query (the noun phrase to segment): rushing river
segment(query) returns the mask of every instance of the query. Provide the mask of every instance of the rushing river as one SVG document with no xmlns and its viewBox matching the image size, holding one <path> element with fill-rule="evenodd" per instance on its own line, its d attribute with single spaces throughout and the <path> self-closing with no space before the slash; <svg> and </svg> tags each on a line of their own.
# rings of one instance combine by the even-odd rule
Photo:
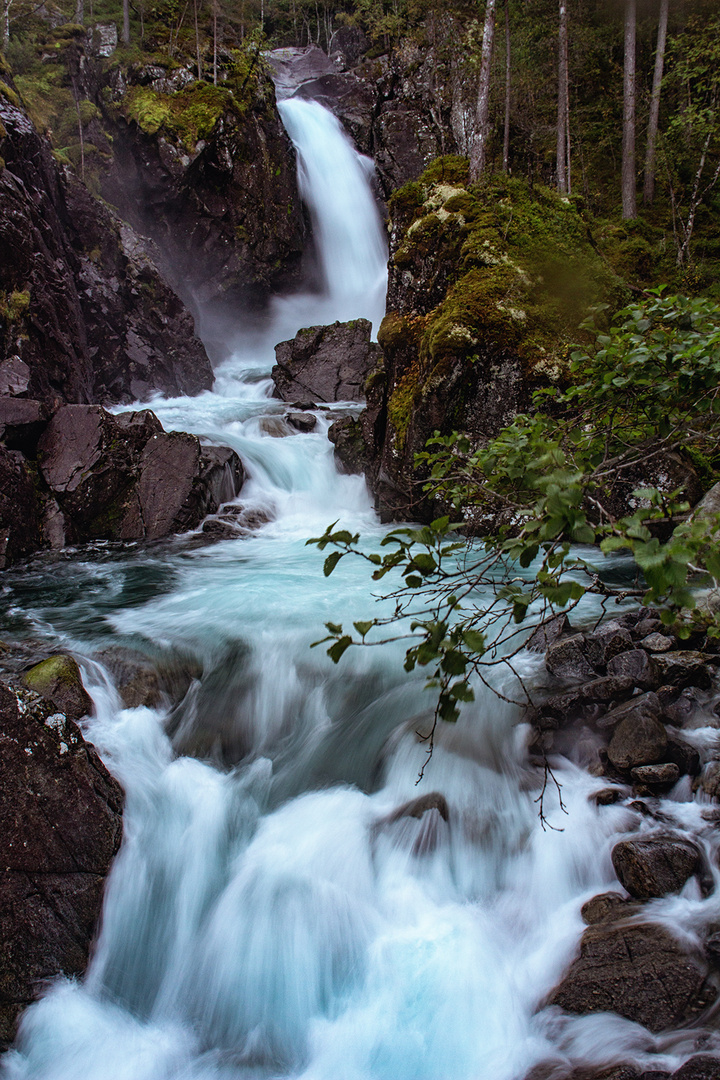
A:
<svg viewBox="0 0 720 1080">
<path fill-rule="evenodd" d="M 609 849 L 635 818 L 624 806 L 597 808 L 587 799 L 599 782 L 568 762 L 559 769 L 568 816 L 551 800 L 546 809 L 558 832 L 540 827 L 537 777 L 523 764 L 525 734 L 515 709 L 486 692 L 442 736 L 420 786 L 415 785 L 426 751 L 414 732 L 428 716 L 429 699 L 421 679 L 401 673 L 402 647 L 348 652 L 337 668 L 313 643 L 324 623 L 378 615 L 365 570 L 346 558 L 328 581 L 322 575 L 322 557 L 304 542 L 336 519 L 376 544 L 383 535 L 362 478 L 338 475 L 326 433 L 333 411 L 320 411 L 315 432 L 275 437 L 287 407 L 271 398 L 272 345 L 307 325 L 366 315 L 377 325 L 382 314 L 387 254 L 382 225 L 372 196 L 370 164 L 358 156 L 331 115 L 315 103 L 290 100 L 280 109 L 298 151 L 302 191 L 313 217 L 323 292 L 276 301 L 266 328 L 248 330 L 232 357 L 218 370 L 215 389 L 197 398 L 150 402 L 165 427 L 191 431 L 238 450 L 250 475 L 238 501 L 259 527 L 209 547 L 177 540 L 133 549 L 101 545 L 6 573 L 1 602 L 7 632 L 52 640 L 81 656 L 97 710 L 86 731 L 126 789 L 125 839 L 108 883 L 101 935 L 85 982 L 59 981 L 25 1016 L 18 1048 L 5 1058 L 6 1077 L 18 1080 L 512 1080 L 547 1058 L 603 1062 L 635 1058 L 669 1068 L 692 1042 L 655 1039 L 634 1024 L 604 1015 L 576 1019 L 540 1007 L 578 946 L 581 902 L 615 883 Z M 194 681 L 175 711 L 123 708 L 104 668 L 92 657 L 114 643 L 190 669 Z M 449 822 L 433 809 L 421 819 L 391 817 L 402 803 L 431 790 L 446 796 Z M 701 899 L 687 893 L 654 906 L 689 927 Z M 698 807 L 674 803 L 692 825 Z"/>
</svg>

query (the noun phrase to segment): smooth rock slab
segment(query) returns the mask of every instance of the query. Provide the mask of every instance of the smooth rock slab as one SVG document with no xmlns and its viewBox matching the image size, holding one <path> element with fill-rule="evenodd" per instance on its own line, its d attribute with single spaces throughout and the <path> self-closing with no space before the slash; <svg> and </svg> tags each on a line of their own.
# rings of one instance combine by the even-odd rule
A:
<svg viewBox="0 0 720 1080">
<path fill-rule="evenodd" d="M 610 1011 L 641 1024 L 654 1033 L 675 1027 L 695 1016 L 716 997 L 716 991 L 706 984 L 707 967 L 701 961 L 685 952 L 682 945 L 663 927 L 655 924 L 631 925 L 600 923 L 585 930 L 580 947 L 580 954 L 550 998 L 549 1003 L 578 1014 Z"/>
<path fill-rule="evenodd" d="M 633 897 L 642 900 L 652 899 L 679 892 L 689 878 L 702 869 L 702 855 L 695 844 L 679 836 L 668 834 L 646 838 L 621 841 L 613 848 L 612 857 L 613 866 L 620 882 Z"/>
</svg>

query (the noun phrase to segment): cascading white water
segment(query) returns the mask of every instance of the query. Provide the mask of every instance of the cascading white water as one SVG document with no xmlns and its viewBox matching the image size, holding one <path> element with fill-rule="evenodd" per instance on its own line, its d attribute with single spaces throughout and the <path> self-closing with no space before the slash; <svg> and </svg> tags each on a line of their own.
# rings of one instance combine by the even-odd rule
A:
<svg viewBox="0 0 720 1080">
<path fill-rule="evenodd" d="M 101 935 L 88 976 L 81 985 L 62 980 L 25 1014 L 19 1044 L 3 1064 L 9 1080 L 511 1080 L 541 1060 L 636 1060 L 671 1067 L 692 1044 L 692 1033 L 667 1045 L 628 1022 L 603 1015 L 580 1019 L 538 1009 L 577 945 L 580 902 L 614 883 L 609 848 L 633 815 L 623 806 L 595 807 L 587 798 L 598 782 L 569 763 L 558 768 L 569 816 L 546 804 L 555 832 L 540 828 L 533 777 L 525 768 L 517 710 L 481 689 L 456 726 L 444 730 L 421 787 L 415 785 L 426 751 L 415 735 L 429 709 L 422 678 L 402 675 L 400 646 L 345 656 L 338 669 L 312 644 L 325 622 L 365 617 L 372 608 L 364 568 L 346 559 L 328 581 L 306 539 L 337 517 L 376 543 L 382 536 L 362 480 L 335 473 L 324 414 L 316 433 L 272 438 L 262 418 L 279 420 L 284 406 L 269 399 L 271 354 L 255 341 L 220 369 L 214 393 L 152 405 L 166 426 L 198 432 L 238 448 L 251 474 L 240 501 L 271 519 L 252 535 L 195 550 L 170 544 L 130 555 L 86 554 L 39 571 L 8 572 L 0 606 L 15 631 L 54 637 L 83 654 L 98 713 L 86 730 L 126 788 L 125 840 L 109 881 Z M 380 253 L 375 242 L 362 248 L 362 274 L 345 273 L 365 235 L 376 235 L 377 217 L 364 170 L 347 164 L 353 157 L 336 122 L 312 103 L 288 102 L 281 108 L 302 160 L 327 276 L 327 295 L 278 303 L 274 335 L 286 336 L 293 318 L 309 323 L 370 312 Z M 92 652 L 111 643 L 126 643 L 154 655 L 191 656 L 204 672 L 178 710 L 124 709 Z M 404 801 L 431 790 L 445 795 L 450 817 L 392 818 Z M 654 903 L 691 927 L 698 901 L 690 885 L 682 897 Z M 355 230 L 335 249 L 331 224 L 348 212 Z M 343 177 L 355 194 L 362 174 L 365 194 L 349 211 Z M 228 769 L 188 756 L 193 749 L 222 757 Z M 344 161 L 321 196 L 320 173 Z M 531 676 L 539 661 L 527 656 L 523 673 Z"/>
</svg>

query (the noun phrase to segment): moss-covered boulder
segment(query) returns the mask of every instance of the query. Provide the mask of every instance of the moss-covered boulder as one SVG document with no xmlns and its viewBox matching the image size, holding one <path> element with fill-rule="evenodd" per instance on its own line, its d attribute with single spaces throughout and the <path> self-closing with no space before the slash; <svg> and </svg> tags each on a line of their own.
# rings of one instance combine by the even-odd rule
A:
<svg viewBox="0 0 720 1080">
<path fill-rule="evenodd" d="M 596 249 L 580 200 L 561 198 L 548 189 L 505 177 L 469 184 L 467 160 L 452 155 L 433 162 L 418 181 L 408 183 L 390 198 L 391 232 L 388 307 L 378 337 L 384 356 L 385 381 L 368 390 L 368 406 L 381 419 L 373 425 L 381 440 L 369 449 L 374 463 L 369 476 L 386 516 L 427 516 L 434 511 L 417 495 L 422 477 L 415 469 L 414 457 L 434 431 L 463 430 L 479 440 L 489 438 L 527 406 L 534 388 L 563 379 L 571 344 L 583 338 L 582 323 L 593 303 L 619 304 L 624 294 L 623 285 Z"/>
<path fill-rule="evenodd" d="M 28 688 L 49 701 L 68 718 L 75 721 L 89 714 L 92 710 L 92 701 L 84 687 L 77 662 L 68 654 L 60 654 L 47 658 L 34 666 L 24 675 L 24 683 Z"/>
</svg>

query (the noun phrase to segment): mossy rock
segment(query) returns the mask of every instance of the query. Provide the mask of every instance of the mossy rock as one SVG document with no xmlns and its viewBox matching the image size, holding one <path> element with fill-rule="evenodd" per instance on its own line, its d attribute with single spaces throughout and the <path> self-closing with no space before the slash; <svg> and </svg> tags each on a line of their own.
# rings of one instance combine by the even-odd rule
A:
<svg viewBox="0 0 720 1080">
<path fill-rule="evenodd" d="M 83 686 L 79 667 L 75 660 L 67 654 L 58 654 L 40 662 L 25 673 L 24 680 L 26 687 L 48 700 L 69 719 L 78 720 L 92 712 L 92 701 Z"/>
</svg>

